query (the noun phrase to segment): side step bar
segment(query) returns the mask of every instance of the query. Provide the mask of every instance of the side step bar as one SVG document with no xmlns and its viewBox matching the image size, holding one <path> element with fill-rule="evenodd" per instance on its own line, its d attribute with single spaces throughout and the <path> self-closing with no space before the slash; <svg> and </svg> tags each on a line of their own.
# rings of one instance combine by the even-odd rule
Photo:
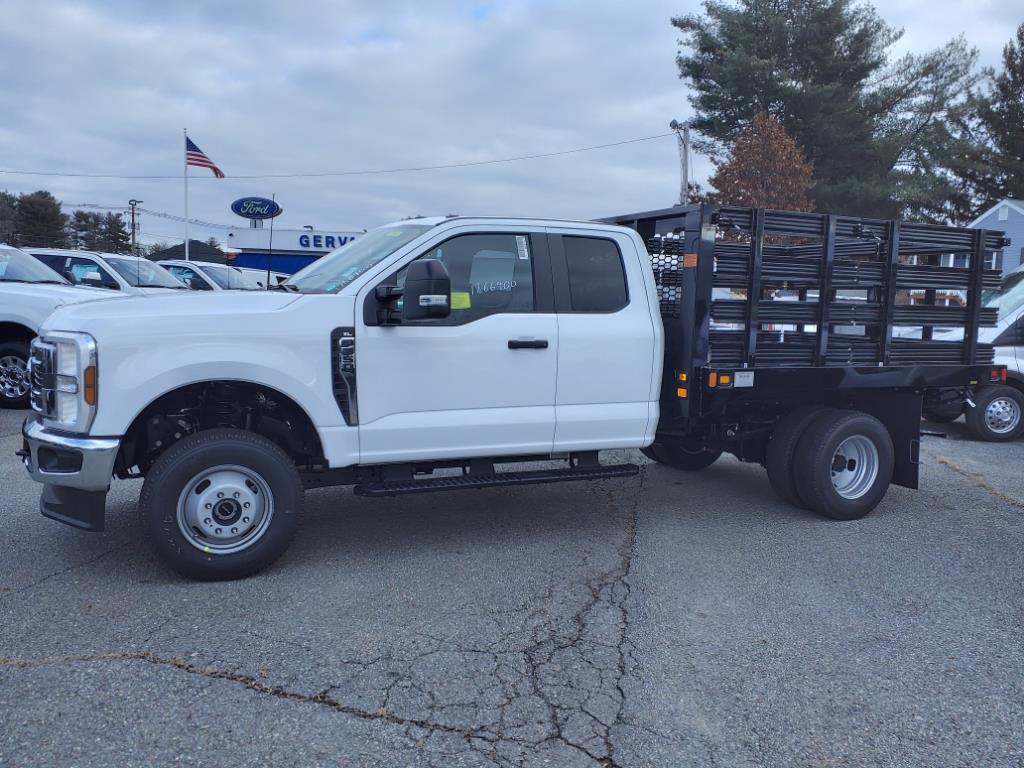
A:
<svg viewBox="0 0 1024 768">
<path fill-rule="evenodd" d="M 473 473 L 448 477 L 374 482 L 357 485 L 353 488 L 355 495 L 377 497 L 402 495 L 416 493 L 520 485 L 603 479 L 634 476 L 640 469 L 634 464 L 580 467 L 561 469 L 490 473 Z"/>
</svg>

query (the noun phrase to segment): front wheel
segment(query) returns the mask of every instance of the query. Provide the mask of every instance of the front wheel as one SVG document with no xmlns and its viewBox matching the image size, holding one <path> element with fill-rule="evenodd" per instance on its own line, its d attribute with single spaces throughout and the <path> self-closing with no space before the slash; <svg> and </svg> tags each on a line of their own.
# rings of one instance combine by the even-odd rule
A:
<svg viewBox="0 0 1024 768">
<path fill-rule="evenodd" d="M 892 479 L 894 464 L 894 450 L 891 438 L 884 425 L 874 417 L 858 411 L 833 411 L 824 414 L 810 424 L 797 446 L 795 474 L 799 496 L 809 509 L 836 520 L 852 520 L 861 518 L 873 510 L 885 494 Z"/>
<path fill-rule="evenodd" d="M 278 446 L 260 435 L 236 429 L 219 429 L 200 432 L 183 439 L 158 458 L 147 475 L 138 507 L 144 536 L 159 557 L 182 576 L 200 580 L 225 580 L 245 577 L 266 568 L 285 552 L 297 528 L 304 500 L 303 485 L 290 458 Z"/>
<path fill-rule="evenodd" d="M 647 448 L 641 449 L 643 454 L 654 461 L 680 470 L 689 471 L 701 470 L 713 464 L 721 455 L 721 449 L 710 448 L 705 443 L 694 443 L 681 441 L 668 443 L 655 443 Z"/>
<path fill-rule="evenodd" d="M 28 373 L 29 344 L 19 341 L 0 343 L 0 407 L 7 408 L 27 408 L 29 404 L 30 388 Z"/>
<path fill-rule="evenodd" d="M 1006 385 L 997 385 L 980 389 L 975 397 L 973 406 L 968 405 L 966 411 L 966 423 L 973 434 L 981 440 L 997 442 L 1003 442 L 1015 439 L 1024 431 L 1024 395 L 1014 388 Z"/>
</svg>

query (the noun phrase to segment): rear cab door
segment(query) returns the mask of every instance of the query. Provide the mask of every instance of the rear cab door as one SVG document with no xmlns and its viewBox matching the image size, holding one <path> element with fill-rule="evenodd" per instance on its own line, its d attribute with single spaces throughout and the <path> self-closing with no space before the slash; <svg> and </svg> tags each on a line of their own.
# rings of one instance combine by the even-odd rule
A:
<svg viewBox="0 0 1024 768">
<path fill-rule="evenodd" d="M 661 326 L 649 257 L 633 234 L 613 227 L 606 230 L 555 227 L 547 229 L 559 336 L 558 371 L 554 448 L 555 452 L 647 446 L 652 440 L 657 426 L 663 350 Z"/>
</svg>

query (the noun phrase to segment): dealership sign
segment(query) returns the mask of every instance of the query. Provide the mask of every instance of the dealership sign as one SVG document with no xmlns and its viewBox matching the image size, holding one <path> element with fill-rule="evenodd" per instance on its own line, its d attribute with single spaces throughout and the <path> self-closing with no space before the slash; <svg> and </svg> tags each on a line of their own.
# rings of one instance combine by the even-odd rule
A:
<svg viewBox="0 0 1024 768">
<path fill-rule="evenodd" d="M 270 199 L 259 197 L 245 197 L 234 201 L 231 205 L 231 210 L 236 214 L 242 217 L 250 219 L 270 219 L 275 217 L 282 213 L 283 209 L 274 201 Z"/>
</svg>

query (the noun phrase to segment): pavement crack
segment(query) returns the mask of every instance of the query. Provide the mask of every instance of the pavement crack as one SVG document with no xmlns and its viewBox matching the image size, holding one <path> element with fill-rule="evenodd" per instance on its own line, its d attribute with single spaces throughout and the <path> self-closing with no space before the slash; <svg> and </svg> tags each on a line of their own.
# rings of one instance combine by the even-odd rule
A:
<svg viewBox="0 0 1024 768">
<path fill-rule="evenodd" d="M 938 461 L 940 463 L 961 475 L 969 480 L 975 485 L 979 487 L 1000 499 L 1019 509 L 1024 509 L 1024 502 L 1014 497 L 1000 491 L 987 482 L 981 475 L 968 471 L 952 460 L 939 456 Z"/>
<path fill-rule="evenodd" d="M 52 579 L 57 578 L 77 569 L 93 564 L 102 560 L 114 553 L 128 546 L 131 542 L 127 540 L 88 559 L 71 564 L 57 571 L 51 573 L 27 585 L 3 592 L 5 596 L 16 594 L 30 590 Z"/>
<path fill-rule="evenodd" d="M 212 680 L 222 680 L 235 683 L 257 693 L 286 701 L 312 704 L 325 707 L 340 713 L 364 720 L 385 722 L 402 726 L 411 726 L 433 732 L 440 732 L 462 736 L 467 740 L 477 735 L 476 729 L 459 727 L 419 718 L 402 717 L 382 707 L 375 710 L 366 709 L 346 704 L 330 696 L 331 686 L 313 695 L 265 683 L 252 676 L 200 665 L 175 657 L 165 657 L 144 651 L 125 651 L 104 654 L 59 656 L 36 659 L 0 657 L 0 667 L 27 669 L 51 665 L 125 661 L 136 661 L 172 668 L 185 673 Z"/>
</svg>

